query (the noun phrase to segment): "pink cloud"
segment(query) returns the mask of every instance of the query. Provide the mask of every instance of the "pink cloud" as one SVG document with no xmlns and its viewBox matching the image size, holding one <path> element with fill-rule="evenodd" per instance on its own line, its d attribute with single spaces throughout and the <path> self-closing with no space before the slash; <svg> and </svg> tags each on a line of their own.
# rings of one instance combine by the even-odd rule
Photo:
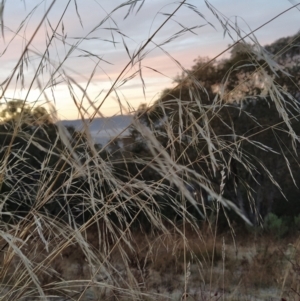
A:
<svg viewBox="0 0 300 301">
<path fill-rule="evenodd" d="M 66 45 L 58 38 L 54 40 L 49 50 L 51 60 L 53 64 L 41 74 L 41 83 L 46 87 L 51 73 L 64 61 L 63 67 L 65 72 L 84 87 L 99 60 L 94 56 L 87 57 L 88 53 L 92 53 L 111 63 L 111 66 L 104 61 L 100 62 L 96 70 L 88 91 L 93 100 L 102 89 L 108 91 L 110 83 L 109 78 L 114 81 L 129 60 L 122 38 L 126 42 L 130 55 L 140 47 L 167 17 L 157 12 L 172 12 L 175 8 L 173 1 L 161 0 L 146 1 L 143 7 L 137 15 L 134 13 L 124 20 L 128 7 L 123 8 L 113 14 L 101 27 L 97 27 L 106 14 L 123 1 L 98 2 L 94 1 L 83 1 L 78 1 L 79 11 L 83 26 L 81 27 L 79 18 L 76 13 L 74 3 L 70 6 L 63 20 L 64 32 L 67 36 Z M 214 24 L 215 29 L 209 25 L 193 30 L 197 35 L 189 32 L 163 46 L 184 68 L 190 68 L 193 64 L 193 60 L 200 56 L 215 56 L 233 42 L 227 34 L 223 39 L 223 31 L 221 26 L 202 1 L 191 0 L 190 3 L 195 5 L 208 21 Z M 153 50 L 155 45 L 150 42 L 145 51 L 150 51 L 142 62 L 143 68 L 143 77 L 147 87 L 146 91 L 147 99 L 145 100 L 142 91 L 142 84 L 138 76 L 120 88 L 120 95 L 130 101 L 135 107 L 141 102 L 151 102 L 160 92 L 164 88 L 172 85 L 172 79 L 182 70 L 164 52 L 158 49 Z M 211 2 L 218 10 L 231 18 L 235 23 L 235 16 L 239 14 L 238 23 L 244 32 L 248 33 L 250 29 L 254 29 L 292 5 L 288 1 L 280 2 L 255 0 L 250 1 L 216 0 Z M 299 11 L 294 9 L 275 20 L 258 31 L 256 35 L 262 45 L 269 43 L 283 36 L 294 34 L 297 29 L 293 26 L 299 23 Z M 176 13 L 174 20 L 170 21 L 158 34 L 153 41 L 159 45 L 182 29 L 181 24 L 185 26 L 204 25 L 205 20 L 186 7 Z M 26 1 L 26 10 L 21 2 L 13 2 L 7 1 L 4 16 L 6 26 L 13 30 L 17 29 L 19 24 L 36 4 L 34 1 Z M 7 51 L 0 59 L 2 70 L 0 77 L 2 81 L 10 74 L 17 61 L 24 46 L 24 31 L 20 31 L 20 36 L 9 46 Z M 50 96 L 56 93 L 55 98 L 61 99 L 57 106 L 63 115 L 73 119 L 76 110 L 72 103 L 66 84 L 62 81 L 50 94 L 50 89 L 46 90 Z M 46 31 L 51 37 L 51 29 L 46 22 L 33 41 L 31 48 L 43 53 L 46 43 Z M 25 38 L 29 39 L 45 10 L 45 6 L 41 4 L 28 20 Z M 52 28 L 56 26 L 66 3 L 58 0 L 49 16 Z M 24 84 L 29 85 L 41 57 L 32 53 Z M 111 98 L 103 107 L 103 111 L 112 112 L 114 108 L 118 110 L 115 100 Z M 73 38 L 86 36 L 90 39 L 81 42 L 65 61 L 66 53 L 79 41 Z M 11 39 L 12 34 L 6 29 L 5 34 L 6 44 Z M 138 70 L 138 65 L 128 70 L 127 77 Z M 147 66 L 157 70 L 167 76 L 161 75 L 146 68 Z M 21 88 L 12 82 L 11 89 Z M 63 29 L 61 23 L 58 33 L 63 34 Z M 57 83 L 64 79 L 58 76 Z M 118 42 L 115 47 L 110 41 Z M 295 32 L 290 32 L 291 28 L 295 28 Z M 62 69 L 55 75 L 59 76 Z M 108 28 L 117 28 L 109 31 Z M 4 50 L 3 44 L 0 49 Z"/>
</svg>

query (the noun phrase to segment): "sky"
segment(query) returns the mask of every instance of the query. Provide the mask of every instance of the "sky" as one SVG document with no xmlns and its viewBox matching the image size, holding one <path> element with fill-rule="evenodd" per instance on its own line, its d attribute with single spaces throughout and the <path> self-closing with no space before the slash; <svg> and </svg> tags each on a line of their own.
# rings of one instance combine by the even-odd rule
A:
<svg viewBox="0 0 300 301">
<path fill-rule="evenodd" d="M 216 56 L 239 38 L 232 28 L 231 38 L 224 30 L 215 14 L 235 27 L 239 27 L 241 35 L 245 35 L 294 5 L 297 0 L 191 0 L 186 2 L 165 25 L 160 27 L 181 3 L 167 0 L 152 0 L 138 1 L 135 7 L 128 5 L 134 0 L 57 0 L 31 42 L 28 53 L 23 57 L 23 63 L 16 68 L 25 46 L 33 35 L 48 8 L 53 0 L 6 0 L 3 14 L 3 33 L 0 45 L 0 82 L 6 90 L 1 100 L 20 99 L 41 105 L 53 105 L 59 119 L 76 119 L 81 117 L 78 113 L 79 106 L 84 118 L 95 116 L 108 116 L 132 112 L 142 103 L 152 104 L 158 98 L 163 89 L 173 87 L 173 78 L 182 73 L 181 67 L 189 70 L 197 57 L 212 57 Z M 300 11 L 294 7 L 254 33 L 260 45 L 267 45 L 282 37 L 293 35 L 299 31 Z M 131 59 L 157 30 L 152 40 L 142 50 L 139 56 L 130 64 Z M 8 79 L 12 74 L 16 70 L 10 84 L 6 87 Z M 229 51 L 220 58 L 228 57 Z M 112 93 L 107 94 L 113 86 Z M 182 32 L 186 27 L 191 29 Z"/>
</svg>

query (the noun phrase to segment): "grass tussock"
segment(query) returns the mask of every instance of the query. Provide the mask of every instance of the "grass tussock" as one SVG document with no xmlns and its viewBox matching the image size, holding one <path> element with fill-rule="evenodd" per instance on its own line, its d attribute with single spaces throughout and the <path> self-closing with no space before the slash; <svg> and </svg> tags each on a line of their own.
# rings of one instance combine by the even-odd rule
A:
<svg viewBox="0 0 300 301">
<path fill-rule="evenodd" d="M 13 52 L 14 43 L 21 43 L 19 57 L 1 85 L 0 126 L 0 300 L 220 300 L 257 300 L 267 295 L 275 298 L 298 298 L 300 293 L 299 282 L 300 247 L 298 238 L 289 234 L 299 226 L 297 195 L 292 188 L 299 186 L 299 98 L 297 62 L 291 66 L 291 57 L 297 61 L 299 34 L 277 44 L 280 49 L 260 46 L 255 36 L 255 30 L 243 32 L 236 23 L 225 17 L 210 2 L 205 1 L 207 12 L 215 17 L 216 23 L 232 41 L 229 59 L 197 59 L 191 70 L 187 70 L 168 50 L 173 42 L 185 35 L 199 34 L 203 25 L 214 27 L 197 7 L 186 2 L 172 3 L 170 11 L 161 10 L 155 15 L 146 41 L 135 42 L 119 24 L 120 15 L 131 22 L 148 5 L 147 1 L 127 1 L 102 14 L 87 31 L 84 26 L 87 16 L 82 15 L 80 1 L 68 1 L 60 12 L 60 18 L 53 20 L 52 9 L 58 9 L 56 0 L 47 5 L 33 31 L 28 34 L 30 22 L 44 1 L 30 11 L 16 28 L 7 28 L 3 13 L 6 1 L 0 3 L 1 34 L 5 45 L 2 54 Z M 148 64 L 152 51 L 158 51 L 178 67 L 181 73 L 174 81 L 175 86 L 161 92 L 154 103 L 135 108 L 125 94 L 130 84 L 140 86 L 146 100 L 148 75 L 163 77 L 163 70 Z M 103 145 L 95 143 L 90 130 L 94 118 L 103 116 L 105 104 L 115 100 L 121 113 L 132 115 L 132 125 Z M 60 106 L 59 89 L 67 92 L 82 123 L 80 129 L 63 126 L 55 106 Z M 108 60 L 94 49 L 95 40 L 111 50 L 115 61 L 121 52 L 128 58 L 124 65 Z M 189 24 L 189 20 L 178 20 L 177 13 L 182 10 L 193 13 L 195 24 Z M 73 20 L 79 27 L 77 35 L 67 33 L 76 25 L 68 23 L 68 13 L 73 13 Z M 85 61 L 76 71 L 74 58 Z M 283 201 L 289 198 L 295 206 L 286 208 Z M 35 44 L 44 32 L 45 45 Z M 248 233 L 265 225 L 265 232 Z M 109 69 L 113 63 L 118 67 L 117 75 Z M 274 211 L 285 214 L 283 218 L 269 214 Z M 103 81 L 103 90 L 99 91 L 99 81 Z M 92 69 L 85 73 L 91 61 Z M 18 98 L 12 91 L 20 91 Z M 123 137 L 126 130 L 130 137 Z M 164 31 L 170 34 L 166 39 Z"/>
</svg>

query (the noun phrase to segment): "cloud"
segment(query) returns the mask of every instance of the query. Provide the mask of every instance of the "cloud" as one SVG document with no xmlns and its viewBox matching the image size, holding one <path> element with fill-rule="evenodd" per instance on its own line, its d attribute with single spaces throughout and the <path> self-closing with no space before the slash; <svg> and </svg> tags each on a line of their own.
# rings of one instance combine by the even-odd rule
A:
<svg viewBox="0 0 300 301">
<path fill-rule="evenodd" d="M 73 1 L 63 17 L 63 24 L 59 25 L 57 34 L 48 50 L 50 65 L 43 62 L 40 74 L 40 81 L 50 99 L 55 100 L 59 112 L 68 118 L 74 118 L 76 110 L 69 93 L 66 74 L 85 88 L 90 79 L 90 84 L 87 91 L 92 99 L 99 102 L 128 63 L 133 54 L 139 49 L 160 26 L 178 4 L 167 0 L 147 0 L 137 15 L 136 13 L 139 3 L 133 12 L 125 19 L 129 6 L 125 6 L 110 14 L 116 6 L 121 5 L 122 1 L 95 1 L 77 0 L 79 15 L 78 17 Z M 173 19 L 165 25 L 143 51 L 142 70 L 144 80 L 146 84 L 146 101 L 143 94 L 142 82 L 138 75 L 123 85 L 119 92 L 121 99 L 130 102 L 135 108 L 141 102 L 151 102 L 163 88 L 172 86 L 172 80 L 181 70 L 176 61 L 186 68 L 190 68 L 198 56 L 214 57 L 237 39 L 237 35 L 233 34 L 234 41 L 227 34 L 223 37 L 223 30 L 221 25 L 203 1 L 192 0 L 188 3 L 195 5 L 204 18 L 200 16 L 189 7 L 185 6 L 176 13 Z M 25 45 L 45 12 L 47 2 L 43 2 L 35 8 L 36 1 L 26 0 L 26 10 L 22 1 L 7 1 L 4 14 L 5 26 L 5 45 L 0 46 L 1 51 L 6 47 L 23 20 L 25 20 L 24 27 L 10 45 L 4 55 L 0 57 L 2 69 L 0 80 L 2 81 L 10 75 Z M 237 23 L 245 34 L 256 28 L 292 5 L 287 1 L 258 0 L 246 1 L 224 0 L 210 0 L 215 8 L 228 17 L 233 26 Z M 56 2 L 45 23 L 39 31 L 30 47 L 35 53 L 31 52 L 26 61 L 28 67 L 24 85 L 28 87 L 33 78 L 49 40 L 65 8 L 67 1 L 61 0 Z M 293 9 L 259 30 L 255 34 L 262 45 L 268 44 L 281 37 L 294 34 L 297 30 L 294 25 L 299 23 L 299 10 Z M 112 114 L 113 108 L 118 111 L 117 101 L 112 97 L 107 100 L 103 107 L 103 113 Z M 133 75 L 139 68 L 138 64 L 134 66 L 129 65 L 122 76 L 121 81 Z M 21 85 L 13 81 L 9 91 L 21 90 Z M 200 27 L 177 36 L 179 31 L 192 26 Z M 56 87 L 51 87 L 50 77 L 55 72 Z M 82 98 L 79 90 L 75 88 L 78 99 Z M 31 101 L 40 94 L 33 92 Z M 148 68 L 156 69 L 166 76 L 164 76 Z M 178 37 L 165 44 L 170 37 Z M 103 90 L 99 98 L 95 97 Z M 39 84 L 35 83 L 35 89 Z M 168 52 L 173 58 L 169 57 Z"/>
</svg>

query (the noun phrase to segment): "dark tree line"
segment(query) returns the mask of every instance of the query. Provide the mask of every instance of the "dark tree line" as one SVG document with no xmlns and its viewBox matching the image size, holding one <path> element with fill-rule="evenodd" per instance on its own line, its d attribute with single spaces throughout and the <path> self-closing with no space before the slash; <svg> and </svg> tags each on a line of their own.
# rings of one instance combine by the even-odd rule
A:
<svg viewBox="0 0 300 301">
<path fill-rule="evenodd" d="M 269 87 L 268 77 L 273 77 L 272 68 L 264 65 L 266 61 L 257 59 L 254 64 L 246 49 L 253 46 L 245 44 L 238 44 L 233 48 L 230 59 L 208 64 L 208 59 L 198 58 L 191 70 L 174 80 L 179 85 L 174 89 L 165 89 L 160 99 L 150 107 L 142 105 L 136 113 L 136 117 L 142 125 L 149 128 L 172 159 L 183 166 L 190 166 L 193 170 L 207 179 L 207 183 L 216 193 L 220 193 L 220 186 L 224 180 L 223 196 L 234 203 L 244 215 L 254 224 L 260 223 L 271 212 L 279 216 L 293 217 L 300 215 L 299 188 L 300 183 L 299 162 L 299 92 L 297 88 L 299 81 L 299 58 L 293 57 L 299 53 L 298 37 L 282 39 L 266 48 L 270 56 L 277 62 L 284 66 L 284 72 L 277 70 L 276 87 Z M 147 140 L 139 128 L 133 125 L 131 129 L 131 142 L 125 145 L 125 150 L 119 150 L 119 154 L 129 153 L 133 158 L 148 158 L 149 163 L 153 157 Z M 203 202 L 210 207 L 211 196 L 195 179 L 187 177 L 183 180 L 191 187 L 202 209 Z M 152 166 L 145 163 L 142 178 L 150 182 L 159 180 L 159 174 L 155 172 Z M 212 159 L 216 161 L 225 174 L 225 181 L 220 175 L 220 171 L 214 173 Z M 282 43 L 291 44 L 287 52 L 279 52 Z M 136 165 L 126 165 L 132 176 L 136 174 Z M 280 96 L 271 95 L 276 89 L 280 92 Z M 181 192 L 174 190 L 170 196 Z M 191 210 L 195 215 L 197 211 L 191 206 Z M 170 130 L 175 138 L 170 139 Z M 263 70 L 260 66 L 265 66 Z"/>
<path fill-rule="evenodd" d="M 150 228 L 151 224 L 147 210 L 168 218 L 182 218 L 178 210 L 185 198 L 179 187 L 159 171 L 162 154 L 154 155 L 149 137 L 145 136 L 141 128 L 148 128 L 160 146 L 177 165 L 189 168 L 190 172 L 183 172 L 181 176 L 184 185 L 198 205 L 187 203 L 187 212 L 200 219 L 199 212 L 210 211 L 218 194 L 231 201 L 237 209 L 255 225 L 272 212 L 280 216 L 294 217 L 300 214 L 299 191 L 300 180 L 299 165 L 299 110 L 297 100 L 299 92 L 295 86 L 299 79 L 299 63 L 295 56 L 299 51 L 298 38 L 277 41 L 266 47 L 266 51 L 276 53 L 282 43 L 293 43 L 288 53 L 274 56 L 274 60 L 285 66 L 284 72 L 277 71 L 276 84 L 281 93 L 282 98 L 280 102 L 275 101 L 267 78 L 273 76 L 271 67 L 259 68 L 266 63 L 258 58 L 254 63 L 247 50 L 253 46 L 241 43 L 233 48 L 229 59 L 208 64 L 208 59 L 197 58 L 191 70 L 175 79 L 178 86 L 172 89 L 165 89 L 158 100 L 150 108 L 142 104 L 135 114 L 136 123 L 132 124 L 129 137 L 113 139 L 106 150 L 92 143 L 86 134 L 69 127 L 59 134 L 59 125 L 54 123 L 47 111 L 42 108 L 33 108 L 17 100 L 1 106 L 0 139 L 1 143 L 0 156 L 1 175 L 0 188 L 2 219 L 7 222 L 16 222 L 28 215 L 33 208 L 47 215 L 82 223 L 100 212 L 107 205 L 106 214 L 113 220 L 119 220 L 118 212 L 123 214 L 125 223 L 137 220 L 131 225 L 138 226 L 140 222 Z M 140 183 L 147 183 L 150 193 L 138 188 Z"/>
<path fill-rule="evenodd" d="M 14 223 L 27 216 L 33 209 L 49 216 L 66 219 L 71 217 L 80 223 L 93 213 L 89 202 L 85 202 L 88 198 L 89 189 L 88 179 L 77 171 L 82 166 L 89 165 L 95 182 L 97 179 L 97 173 L 92 171 L 96 161 L 89 160 L 92 154 L 84 134 L 69 127 L 64 131 L 70 147 L 63 141 L 59 132 L 58 125 L 54 123 L 48 112 L 43 107 L 31 108 L 29 104 L 24 104 L 20 101 L 13 101 L 1 106 L 1 115 L 3 119 L 0 125 L 0 139 L 1 143 L 0 154 L 1 177 L 0 190 L 2 213 L 2 220 Z M 105 181 L 98 179 L 99 184 L 94 194 L 109 193 Z"/>
</svg>

